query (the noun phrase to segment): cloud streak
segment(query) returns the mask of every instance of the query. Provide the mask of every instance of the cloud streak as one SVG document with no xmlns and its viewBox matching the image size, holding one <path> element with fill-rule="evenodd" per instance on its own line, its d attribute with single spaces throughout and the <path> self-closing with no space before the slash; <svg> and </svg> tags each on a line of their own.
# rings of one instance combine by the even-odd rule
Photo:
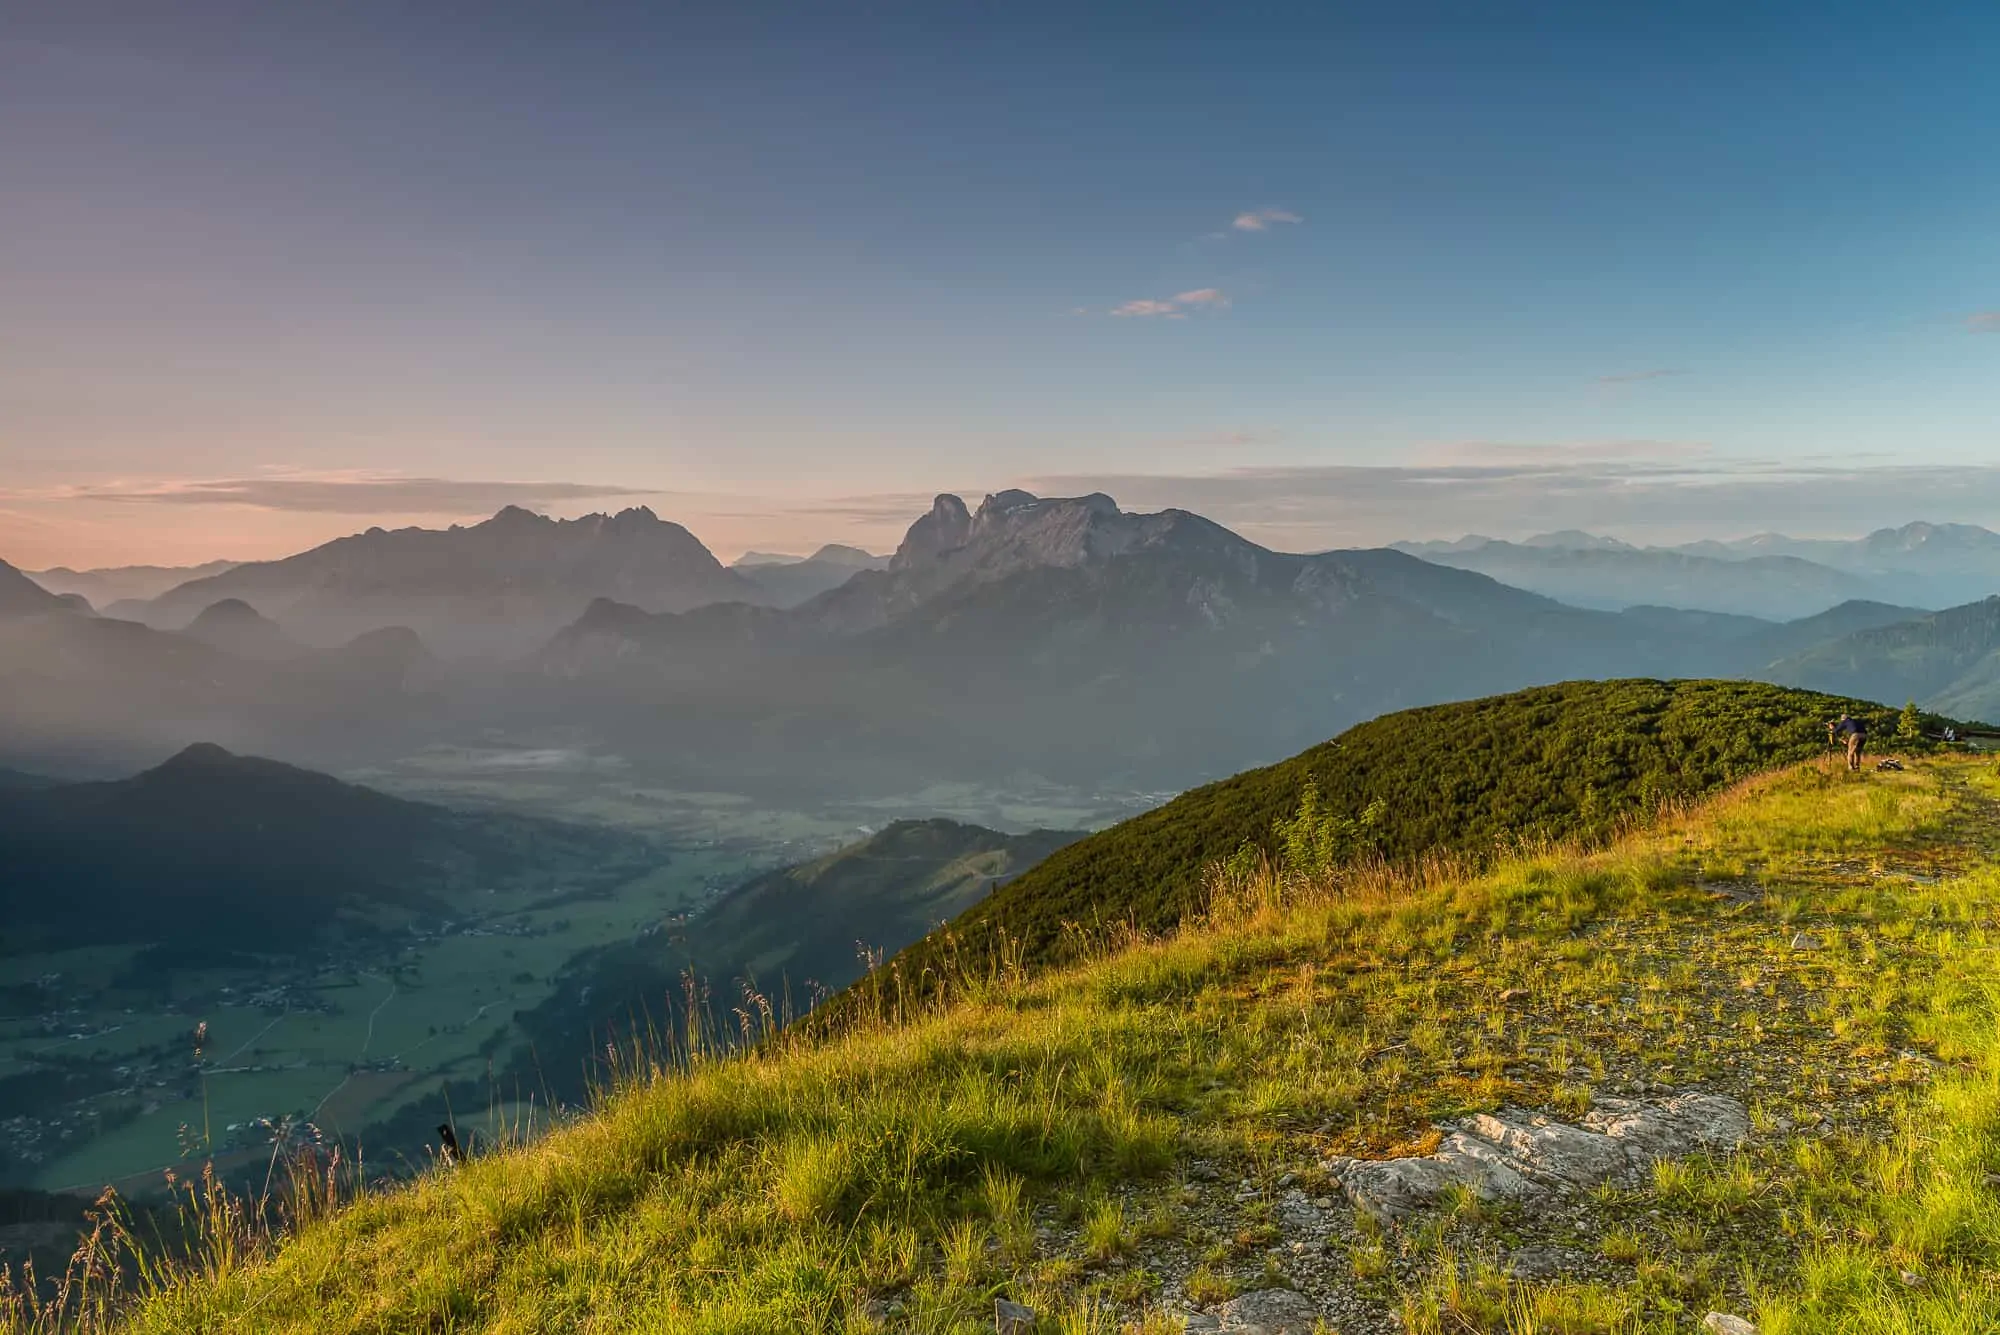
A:
<svg viewBox="0 0 2000 1335">
<path fill-rule="evenodd" d="M 148 505 L 241 507 L 284 512 L 365 515 L 479 515 L 510 505 L 545 506 L 567 501 L 646 496 L 658 493 L 623 487 L 553 482 L 491 481 L 361 474 L 297 475 L 86 486 L 66 490 L 63 499 Z"/>
<path fill-rule="evenodd" d="M 1231 304 L 1230 298 L 1220 289 L 1210 287 L 1184 291 L 1169 299 L 1138 299 L 1126 302 L 1109 310 L 1110 316 L 1122 318 L 1152 318 L 1185 319 L 1189 311 L 1204 309 L 1227 309 Z"/>
<path fill-rule="evenodd" d="M 2000 310 L 1990 310 L 1976 313 L 1967 318 L 1967 327 L 1969 331 L 1977 333 L 2000 333 Z"/>
<path fill-rule="evenodd" d="M 1231 226 L 1235 231 L 1250 232 L 1265 232 L 1275 225 L 1301 224 L 1304 220 L 1302 216 L 1289 210 L 1274 208 L 1267 208 L 1258 210 L 1241 212 L 1233 219 Z"/>
</svg>

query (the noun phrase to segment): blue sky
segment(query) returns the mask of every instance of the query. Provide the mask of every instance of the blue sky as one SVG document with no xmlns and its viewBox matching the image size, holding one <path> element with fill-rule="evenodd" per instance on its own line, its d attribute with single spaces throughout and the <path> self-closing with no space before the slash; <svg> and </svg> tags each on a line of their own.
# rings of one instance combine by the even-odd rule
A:
<svg viewBox="0 0 2000 1335">
<path fill-rule="evenodd" d="M 1119 6 L 881 6 L 0 4 L 0 555 L 24 565 L 271 555 L 366 524 L 472 518 L 511 498 L 565 513 L 644 500 L 729 553 L 841 540 L 887 545 L 935 490 L 1106 488 L 1131 505 L 1185 504 L 1288 548 L 1581 525 L 1664 539 L 1751 531 L 1850 532 L 1915 518 L 1993 519 L 2000 495 L 2000 125 L 2000 7 L 1957 6 Z"/>
</svg>

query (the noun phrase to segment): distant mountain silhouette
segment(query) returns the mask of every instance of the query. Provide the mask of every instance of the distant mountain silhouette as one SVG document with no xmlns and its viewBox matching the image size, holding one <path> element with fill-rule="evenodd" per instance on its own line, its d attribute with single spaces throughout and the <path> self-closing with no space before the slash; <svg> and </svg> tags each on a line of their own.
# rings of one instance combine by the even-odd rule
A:
<svg viewBox="0 0 2000 1335">
<path fill-rule="evenodd" d="M 136 566 L 99 568 L 80 571 L 64 567 L 28 572 L 29 577 L 50 592 L 79 594 L 101 609 L 122 601 L 143 602 L 181 584 L 222 573 L 239 563 L 228 561 L 213 561 L 190 567 Z"/>
<path fill-rule="evenodd" d="M 858 571 L 883 569 L 888 563 L 888 558 L 876 556 L 861 549 L 829 543 L 804 560 L 764 559 L 746 564 L 749 554 L 734 567 L 745 574 L 766 593 L 772 605 L 786 608 L 796 606 L 843 584 Z"/>
<path fill-rule="evenodd" d="M 483 884 L 554 856 L 576 865 L 636 854 L 639 840 L 518 818 L 473 816 L 395 798 L 305 770 L 199 743 L 131 779 L 46 787 L 0 787 L 0 905 L 9 950 L 130 941 L 281 956 L 322 945 L 328 932 L 372 932 L 410 917 L 449 917 L 462 912 L 454 900 Z"/>
<path fill-rule="evenodd" d="M 1770 532 L 1730 541 L 1706 540 L 1669 547 L 1636 547 L 1614 538 L 1575 530 L 1540 535 L 1517 544 L 1474 536 L 1452 541 L 1394 543 L 1395 548 L 1462 568 L 1478 569 L 1510 583 L 1584 605 L 1614 607 L 1645 601 L 1785 618 L 1800 616 L 1814 600 L 1872 598 L 1932 608 L 1956 606 L 2000 592 L 2000 535 L 1976 525 L 1915 522 L 1852 539 L 1801 539 Z M 1674 561 L 1675 556 L 1747 567 L 1734 572 Z M 1605 559 L 1600 553 L 1625 553 L 1628 559 Z M 1649 593 L 1647 579 L 1659 582 Z"/>
<path fill-rule="evenodd" d="M 306 651 L 277 624 L 240 599 L 231 598 L 218 601 L 202 611 L 186 628 L 185 635 L 240 657 L 257 659 L 278 660 L 296 657 Z"/>
<path fill-rule="evenodd" d="M 0 756 L 19 764 L 115 772 L 201 737 L 232 746 L 339 764 L 392 740 L 400 747 L 418 747 L 447 720 L 438 693 L 454 683 L 408 628 L 385 628 L 337 648 L 318 650 L 286 645 L 282 634 L 244 604 L 206 611 L 187 632 L 165 631 L 113 617 L 91 617 L 61 606 L 55 614 L 0 616 Z"/>
<path fill-rule="evenodd" d="M 1520 544 L 1496 541 L 1460 550 L 1410 548 L 1429 561 L 1483 573 L 1513 586 L 1532 590 L 1577 606 L 1615 610 L 1646 604 L 1786 619 L 1816 614 L 1840 603 L 1877 593 L 1877 584 L 1868 578 L 1788 555 L 1723 558 L 1672 551 L 1642 550 L 1586 534 L 1552 534 Z"/>
<path fill-rule="evenodd" d="M 332 644 L 383 626 L 406 625 L 447 655 L 510 653 L 540 643 L 555 629 L 575 619 L 597 597 L 612 597 L 652 611 L 676 611 L 718 601 L 764 602 L 768 595 L 741 573 L 725 569 L 691 533 L 643 508 L 558 521 L 511 506 L 479 525 L 441 529 L 369 530 L 279 561 L 255 562 L 175 587 L 145 606 L 139 617 L 154 626 L 178 626 L 219 599 L 237 598 L 309 643 Z"/>
</svg>

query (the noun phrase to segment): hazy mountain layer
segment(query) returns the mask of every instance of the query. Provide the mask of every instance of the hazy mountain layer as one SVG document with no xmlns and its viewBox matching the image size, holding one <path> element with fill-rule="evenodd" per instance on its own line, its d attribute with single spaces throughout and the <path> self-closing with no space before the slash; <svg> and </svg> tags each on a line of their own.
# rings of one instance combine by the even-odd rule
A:
<svg viewBox="0 0 2000 1335">
<path fill-rule="evenodd" d="M 1761 556 L 1727 560 L 1678 552 L 1647 551 L 1601 546 L 1577 548 L 1493 542 L 1465 551 L 1426 552 L 1425 559 L 1462 569 L 1476 570 L 1508 584 L 1541 593 L 1578 606 L 1617 609 L 1644 603 L 1787 620 L 1812 615 L 1846 601 L 1876 596 L 1879 591 L 1873 580 L 1791 556 Z M 1544 545 L 1569 535 L 1551 535 Z"/>
<path fill-rule="evenodd" d="M 1842 597 L 1879 598 L 1931 608 L 1954 606 L 2000 593 L 2000 535 L 1975 525 L 1916 522 L 1853 539 L 1798 539 L 1770 532 L 1732 541 L 1705 540 L 1672 547 L 1639 548 L 1610 537 L 1577 531 L 1544 534 L 1514 545 L 1474 535 L 1453 541 L 1397 543 L 1395 548 L 1465 568 L 1480 569 L 1513 583 L 1587 605 L 1617 606 L 1633 600 L 1749 612 L 1787 620 L 1802 615 L 1801 603 L 1840 588 L 1829 571 L 1853 578 Z M 1633 581 L 1651 577 L 1675 593 L 1648 597 Z M 1704 564 L 1713 561 L 1753 567 L 1733 577 Z M 1674 561 L 1673 557 L 1695 558 L 1695 565 Z"/>
<path fill-rule="evenodd" d="M 597 597 L 613 597 L 652 611 L 680 610 L 722 600 L 763 601 L 767 595 L 744 575 L 724 568 L 691 533 L 644 508 L 559 522 L 512 506 L 482 524 L 445 530 L 369 530 L 282 560 L 251 563 L 176 587 L 140 608 L 114 608 L 158 626 L 179 626 L 220 599 L 237 598 L 305 640 L 326 645 L 390 625 L 409 626 L 444 655 L 505 654 L 529 648 L 578 615 Z"/>
<path fill-rule="evenodd" d="M 82 595 L 100 609 L 121 601 L 151 599 L 181 584 L 223 573 L 239 563 L 228 561 L 213 561 L 188 567 L 136 566 L 99 568 L 79 571 L 63 567 L 25 573 L 50 593 Z"/>
<path fill-rule="evenodd" d="M 304 770 L 203 744 L 130 779 L 43 787 L 0 787 L 0 910 L 8 953 L 125 941 L 161 947 L 164 961 L 240 951 L 266 957 L 324 948 L 328 933 L 374 933 L 414 915 L 436 919 L 462 915 L 458 897 L 538 871 L 553 859 L 587 879 L 592 865 L 643 860 L 648 846 L 632 837 L 518 818 L 463 815 L 428 804 L 405 801 Z"/>
<path fill-rule="evenodd" d="M 856 548 L 839 545 L 826 545 L 807 558 L 794 560 L 766 556 L 755 560 L 749 559 L 760 554 L 748 554 L 731 568 L 745 575 L 763 591 L 771 605 L 789 609 L 843 584 L 858 571 L 884 569 L 889 560 Z"/>
</svg>

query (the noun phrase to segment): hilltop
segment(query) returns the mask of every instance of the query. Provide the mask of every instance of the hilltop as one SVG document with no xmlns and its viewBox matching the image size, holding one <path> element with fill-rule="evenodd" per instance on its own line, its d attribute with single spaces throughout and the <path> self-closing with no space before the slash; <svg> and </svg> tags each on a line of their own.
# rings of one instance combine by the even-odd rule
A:
<svg viewBox="0 0 2000 1335">
<path fill-rule="evenodd" d="M 1893 731 L 1894 713 L 1865 702 L 1746 682 L 1625 680 L 1570 683 L 1384 715 L 1285 761 L 1212 784 L 1062 849 L 905 954 L 898 965 L 912 979 L 938 966 L 947 950 L 984 949 L 996 934 L 1012 940 L 1030 962 L 1059 957 L 1068 928 L 1125 925 L 1147 933 L 1170 930 L 1201 902 L 1208 866 L 1247 849 L 1260 856 L 1279 853 L 1278 825 L 1296 816 L 1310 784 L 1328 821 L 1351 822 L 1344 855 L 1402 860 L 1439 852 L 1477 859 L 1509 848 L 1562 839 L 1601 839 L 1668 802 L 1698 798 L 1759 771 L 1825 752 L 1825 722 L 1853 709 L 1880 738 Z"/>
<path fill-rule="evenodd" d="M 737 1057 L 649 1071 L 579 1124 L 317 1218 L 270 1254 L 231 1251 L 146 1298 L 120 1329 L 349 1332 L 424 1329 L 856 1331 L 992 1329 L 995 1297 L 1032 1308 L 1044 1331 L 1310 1330 L 1317 1319 L 1344 1332 L 1693 1331 L 1706 1310 L 1743 1314 L 1766 1332 L 1990 1328 L 2000 1306 L 1984 1275 L 2000 1262 L 2000 1226 L 1980 1177 L 1995 1160 L 2000 1040 L 1983 999 L 1999 981 L 1988 919 L 2000 842 L 2000 786 L 1986 762 L 1942 760 L 1857 777 L 1812 764 L 1766 775 L 1594 853 L 1559 848 L 1496 860 L 1485 872 L 1240 879 L 1170 933 L 1132 936 L 1037 976 L 969 978 L 942 1010 L 900 997 L 894 1014 L 831 1039 L 780 1037 Z"/>
</svg>

